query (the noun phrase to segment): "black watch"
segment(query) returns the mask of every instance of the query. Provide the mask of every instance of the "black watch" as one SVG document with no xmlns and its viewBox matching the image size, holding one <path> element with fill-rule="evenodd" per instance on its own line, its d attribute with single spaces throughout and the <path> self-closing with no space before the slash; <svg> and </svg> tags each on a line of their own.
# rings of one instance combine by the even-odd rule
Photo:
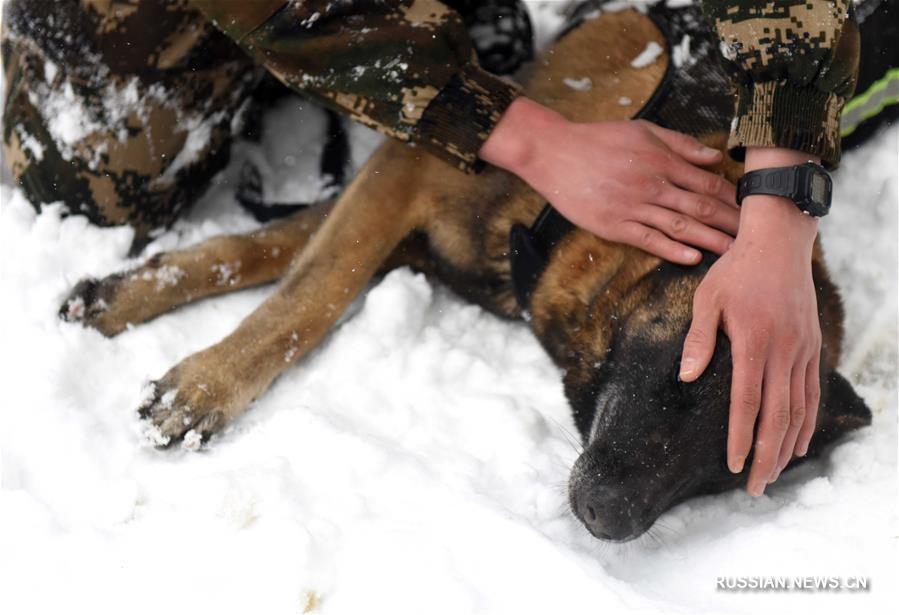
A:
<svg viewBox="0 0 899 615">
<path fill-rule="evenodd" d="M 737 204 L 739 205 L 745 197 L 758 194 L 774 195 L 788 198 L 794 202 L 800 210 L 814 217 L 822 217 L 830 211 L 832 192 L 832 179 L 826 170 L 820 165 L 813 162 L 808 162 L 797 166 L 762 169 L 749 172 L 741 177 L 737 185 Z"/>
</svg>

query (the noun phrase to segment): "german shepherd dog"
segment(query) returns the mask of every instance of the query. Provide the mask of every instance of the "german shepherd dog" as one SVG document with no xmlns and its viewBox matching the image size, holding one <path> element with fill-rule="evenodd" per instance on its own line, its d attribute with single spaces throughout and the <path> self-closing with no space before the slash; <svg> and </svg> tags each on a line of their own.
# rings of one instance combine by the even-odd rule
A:
<svg viewBox="0 0 899 615">
<path fill-rule="evenodd" d="M 691 318 L 693 293 L 715 259 L 710 253 L 695 267 L 674 266 L 633 247 L 612 243 L 575 228 L 547 248 L 547 260 L 522 308 L 514 290 L 509 231 L 528 227 L 544 206 L 544 200 L 515 176 L 490 166 L 478 175 L 467 175 L 417 149 L 390 140 L 379 147 L 336 201 L 313 206 L 247 234 L 217 237 L 188 249 L 158 254 L 137 269 L 79 283 L 61 307 L 61 317 L 86 324 L 110 336 L 196 300 L 280 279 L 276 291 L 223 340 L 186 358 L 152 384 L 152 393 L 138 410 L 153 444 L 164 448 L 178 442 L 196 449 L 227 422 L 236 418 L 284 372 L 318 344 L 348 306 L 375 276 L 404 265 L 435 277 L 464 298 L 501 317 L 525 320 L 564 375 L 564 386 L 584 448 L 571 473 L 569 487 L 571 509 L 595 536 L 606 540 L 627 541 L 644 533 L 665 510 L 688 498 L 744 485 L 749 471 L 732 475 L 725 462 L 731 367 L 728 339 L 719 333 L 714 358 L 704 375 L 692 384 L 678 380 L 679 355 Z M 690 109 L 692 133 L 712 147 L 724 148 L 732 101 L 723 89 L 712 120 L 698 121 L 702 105 L 691 99 L 677 101 L 677 86 L 668 97 L 658 95 L 675 62 L 659 20 L 633 9 L 581 20 L 533 64 L 525 78 L 527 96 L 580 123 L 631 119 L 643 108 L 642 117 L 673 117 L 676 103 Z M 812 262 L 823 337 L 821 370 L 822 400 L 810 457 L 845 432 L 870 423 L 871 413 L 844 378 L 835 372 L 841 353 L 843 311 L 817 245 Z M 653 41 L 666 50 L 647 66 L 636 68 L 631 63 Z M 726 156 L 718 171 L 734 182 L 742 166 Z M 596 88 L 568 87 L 565 77 L 589 78 Z M 720 70 L 699 65 L 697 73 Z"/>
</svg>

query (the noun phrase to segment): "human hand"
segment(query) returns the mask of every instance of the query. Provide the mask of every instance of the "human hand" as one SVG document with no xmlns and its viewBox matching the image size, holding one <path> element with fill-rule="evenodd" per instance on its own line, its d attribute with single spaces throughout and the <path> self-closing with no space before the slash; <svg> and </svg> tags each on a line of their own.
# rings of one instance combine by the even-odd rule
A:
<svg viewBox="0 0 899 615">
<path fill-rule="evenodd" d="M 685 341 L 680 373 L 682 381 L 693 382 L 703 373 L 713 354 L 719 324 L 730 340 L 733 365 L 727 449 L 728 466 L 733 473 L 740 472 L 753 444 L 753 430 L 758 418 L 753 461 L 746 488 L 751 495 L 761 496 L 767 484 L 776 480 L 793 455 L 805 456 L 815 427 L 820 396 L 819 365 L 822 340 L 810 260 L 817 229 L 817 220 L 802 214 L 790 200 L 779 197 L 756 195 L 743 200 L 740 230 L 732 248 L 713 265 L 695 293 L 692 324 Z M 747 170 L 803 163 L 810 157 L 796 152 L 788 155 L 754 152 L 747 152 Z"/>
<path fill-rule="evenodd" d="M 573 223 L 605 239 L 632 245 L 672 262 L 688 265 L 698 263 L 701 258 L 699 247 L 722 255 L 731 245 L 739 227 L 739 211 L 735 202 L 735 187 L 723 178 L 699 167 L 719 163 L 723 154 L 686 135 L 640 120 L 632 120 L 581 124 L 570 122 L 551 110 L 525 98 L 519 98 L 510 106 L 480 151 L 480 158 L 517 174 Z"/>
</svg>

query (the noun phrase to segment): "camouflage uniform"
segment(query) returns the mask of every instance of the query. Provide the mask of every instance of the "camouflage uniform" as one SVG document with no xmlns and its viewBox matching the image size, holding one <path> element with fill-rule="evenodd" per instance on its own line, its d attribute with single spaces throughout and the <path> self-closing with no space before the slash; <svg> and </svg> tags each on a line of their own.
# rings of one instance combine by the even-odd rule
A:
<svg viewBox="0 0 899 615">
<path fill-rule="evenodd" d="M 84 213 L 93 222 L 104 225 L 130 224 L 137 230 L 139 246 L 153 228 L 169 224 L 206 187 L 209 178 L 225 164 L 236 112 L 263 72 L 223 34 L 183 2 L 129 2 L 89 0 L 11 0 L 5 4 L 2 45 L 7 97 L 4 104 L 3 149 L 12 174 L 34 205 L 62 201 L 72 213 Z"/>
<path fill-rule="evenodd" d="M 482 3 L 463 0 L 7 0 L 2 44 L 7 92 L 4 108 L 4 154 L 16 179 L 32 203 L 63 201 L 72 212 L 84 213 L 97 224 L 132 224 L 143 238 L 154 228 L 170 224 L 226 162 L 229 142 L 250 99 L 266 70 L 300 94 L 398 139 L 417 144 L 466 171 L 477 170 L 479 148 L 517 93 L 518 87 L 480 68 L 462 17 L 448 5 L 481 7 Z M 768 1 L 708 0 L 704 4 L 727 48 L 740 94 L 732 144 L 796 147 L 821 156 L 832 166 L 839 159 L 838 118 L 841 105 L 852 89 L 858 45 L 857 29 L 847 15 L 847 0 Z"/>
<path fill-rule="evenodd" d="M 703 6 L 707 16 L 714 24 L 721 40 L 722 52 L 737 89 L 736 113 L 728 145 L 739 160 L 745 148 L 751 146 L 776 146 L 800 150 L 820 157 L 824 165 L 833 168 L 839 163 L 841 153 L 840 130 L 840 113 L 846 101 L 853 93 L 858 72 L 860 37 L 850 0 L 757 0 L 734 2 L 703 0 Z"/>
</svg>

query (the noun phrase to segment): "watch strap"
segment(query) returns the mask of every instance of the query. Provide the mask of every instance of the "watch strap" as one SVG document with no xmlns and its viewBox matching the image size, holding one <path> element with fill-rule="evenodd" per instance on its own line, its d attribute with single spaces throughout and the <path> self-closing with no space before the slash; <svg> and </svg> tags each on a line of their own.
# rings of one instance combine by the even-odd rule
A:
<svg viewBox="0 0 899 615">
<path fill-rule="evenodd" d="M 737 186 L 737 205 L 741 204 L 743 199 L 747 196 L 758 194 L 774 195 L 793 199 L 796 193 L 797 185 L 797 167 L 781 167 L 777 168 L 769 168 L 752 171 L 745 174 L 739 179 Z"/>
</svg>

